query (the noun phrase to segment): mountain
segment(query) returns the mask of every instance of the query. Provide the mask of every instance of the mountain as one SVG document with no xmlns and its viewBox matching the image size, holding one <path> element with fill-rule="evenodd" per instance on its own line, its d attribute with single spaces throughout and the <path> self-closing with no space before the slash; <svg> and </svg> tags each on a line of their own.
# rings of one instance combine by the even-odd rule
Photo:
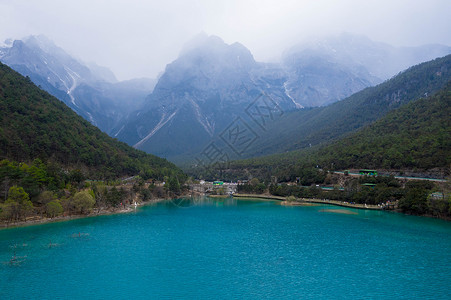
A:
<svg viewBox="0 0 451 300">
<path fill-rule="evenodd" d="M 143 102 L 146 97 L 150 93 L 155 84 L 155 80 L 144 78 L 140 79 L 135 79 L 113 83 L 106 82 L 86 83 L 82 83 L 74 90 L 73 94 L 75 99 L 82 99 L 81 101 L 77 101 L 78 105 L 76 111 L 83 111 L 87 114 L 79 114 L 112 137 L 112 129 L 119 125 L 127 115 L 138 108 Z"/>
<path fill-rule="evenodd" d="M 77 60 L 43 36 L 32 36 L 23 40 L 7 41 L 4 46 L 0 46 L 0 61 L 4 62 L 65 103 L 80 115 L 106 133 L 140 149 L 179 162 L 196 159 L 211 143 L 221 148 L 228 148 L 228 157 L 241 158 L 292 150 L 316 144 L 360 127 L 364 123 L 352 121 L 333 128 L 327 128 L 326 123 L 335 118 L 334 108 L 321 110 L 311 108 L 328 105 L 387 79 L 408 66 L 431 57 L 450 52 L 450 48 L 438 45 L 409 48 L 396 48 L 364 38 L 345 34 L 337 37 L 317 40 L 294 47 L 285 52 L 281 63 L 263 63 L 255 61 L 250 51 L 239 43 L 227 45 L 218 37 L 202 34 L 186 44 L 177 59 L 168 65 L 158 81 L 143 79 L 118 82 L 110 70 L 93 64 L 87 65 Z M 247 129 L 249 144 L 231 145 L 231 137 L 235 143 L 237 138 L 229 130 Z M 374 106 L 376 119 L 387 111 Z M 328 131 L 317 134 L 319 129 Z M 344 111 L 337 114 L 343 118 Z"/>
<path fill-rule="evenodd" d="M 36 84 L 65 103 L 80 115 L 107 133 L 124 117 L 139 106 L 144 99 L 152 90 L 155 83 L 150 80 L 139 80 L 131 82 L 118 82 L 113 73 L 106 68 L 94 64 L 86 65 L 73 58 L 62 49 L 57 46 L 50 40 L 44 36 L 31 36 L 22 40 L 8 41 L 0 50 L 0 61 L 9 66 L 23 75 L 28 76 Z M 136 89 L 138 83 L 140 88 Z M 144 81 L 147 85 L 143 85 Z"/>
<path fill-rule="evenodd" d="M 125 126 L 121 126 L 113 135 L 141 150 L 168 158 L 174 159 L 178 157 L 197 154 L 215 137 L 220 134 L 234 119 L 245 116 L 244 111 L 263 95 L 268 98 L 272 106 L 285 110 L 291 110 L 296 108 L 295 104 L 285 93 L 283 86 L 286 74 L 277 66 L 257 63 L 248 49 L 238 43 L 229 45 L 225 43 L 218 37 L 201 35 L 187 45 L 178 58 L 172 63 L 167 65 L 164 73 L 140 110 L 130 116 Z"/>
<path fill-rule="evenodd" d="M 268 180 L 274 175 L 281 181 L 293 181 L 298 177 L 315 168 L 338 170 L 367 168 L 399 173 L 400 172 L 424 176 L 445 177 L 450 175 L 451 155 L 451 122 L 449 117 L 451 113 L 451 80 L 446 85 L 434 95 L 415 100 L 390 112 L 379 120 L 339 140 L 329 144 L 281 154 L 230 162 L 227 170 L 211 169 L 197 169 L 192 171 L 196 176 L 215 178 L 219 176 L 225 180 L 243 179 L 243 169 L 248 176 Z"/>
<path fill-rule="evenodd" d="M 180 178 L 184 178 L 182 172 L 170 162 L 137 150 L 108 136 L 76 114 L 62 102 L 34 85 L 29 78 L 25 78 L 7 66 L 0 63 L 0 157 L 21 162 L 28 162 L 37 158 L 62 165 L 66 170 L 76 168 L 84 170 L 92 178 L 100 179 L 141 174 L 144 177 L 163 179 L 164 176 L 175 174 Z"/>
<path fill-rule="evenodd" d="M 324 106 L 345 98 L 367 87 L 376 85 L 390 78 L 411 66 L 450 54 L 451 47 L 440 45 L 428 45 L 417 47 L 394 47 L 387 44 L 372 41 L 366 37 L 346 34 L 325 38 L 318 38 L 306 41 L 286 51 L 283 56 L 282 63 L 288 74 L 288 79 L 285 85 L 287 92 L 296 102 L 305 107 Z"/>
<path fill-rule="evenodd" d="M 259 156 L 302 149 L 336 140 L 352 132 L 377 120 L 390 111 L 400 107 L 409 102 L 434 93 L 444 87 L 451 78 L 451 54 L 410 68 L 389 80 L 377 86 L 368 88 L 345 99 L 324 107 L 306 109 L 285 113 L 283 117 L 276 120 L 269 126 L 266 131 L 248 150 L 245 157 Z"/>
<path fill-rule="evenodd" d="M 305 147 L 304 136 L 315 133 L 316 128 L 325 129 L 327 122 L 323 117 L 334 119 L 335 109 L 311 109 L 317 106 L 325 106 L 383 81 L 394 72 L 400 72 L 406 64 L 418 62 L 430 56 L 434 57 L 439 53 L 449 53 L 449 47 L 435 46 L 419 48 L 396 48 L 364 38 L 348 35 L 293 48 L 286 52 L 281 63 L 264 63 L 256 62 L 249 50 L 239 43 L 228 45 L 218 37 L 201 34 L 186 45 L 177 59 L 168 65 L 155 87 L 142 106 L 111 131 L 111 135 L 139 149 L 170 159 L 179 163 L 195 159 L 213 143 L 217 148 L 227 148 L 228 157 L 239 158 L 263 155 Z M 374 115 L 367 120 L 352 121 L 345 124 L 343 130 L 334 128 L 330 137 L 335 138 L 340 134 L 350 131 L 378 118 L 398 104 L 387 104 L 380 107 L 373 106 Z M 236 129 L 240 126 L 249 132 L 250 144 L 237 149 L 225 137 L 230 129 Z M 367 110 L 365 101 L 356 105 L 355 110 Z M 313 137 L 306 145 L 315 144 L 321 141 Z M 336 115 L 343 118 L 346 111 L 342 110 Z M 323 132 L 319 137 L 329 139 L 328 134 Z M 403 54 L 407 57 L 394 64 Z M 388 67 L 381 67 L 379 63 L 388 63 Z M 390 93 L 398 92 L 394 86 Z"/>
<path fill-rule="evenodd" d="M 375 87 L 368 88 L 345 99 L 325 107 L 300 110 L 286 114 L 281 118 L 274 121 L 268 129 L 248 150 L 246 154 L 249 159 L 223 161 L 206 168 L 194 165 L 188 172 L 206 178 L 240 179 L 245 171 L 246 176 L 269 180 L 271 176 L 276 176 L 281 180 L 294 180 L 303 169 L 319 166 L 327 169 L 370 168 L 425 170 L 429 172 L 435 168 L 440 168 L 439 175 L 444 176 L 444 169 L 449 168 L 449 145 L 448 138 L 450 129 L 449 114 L 449 91 L 451 79 L 451 54 L 413 67 L 385 82 Z M 436 97 L 426 98 L 437 93 Z"/>
</svg>

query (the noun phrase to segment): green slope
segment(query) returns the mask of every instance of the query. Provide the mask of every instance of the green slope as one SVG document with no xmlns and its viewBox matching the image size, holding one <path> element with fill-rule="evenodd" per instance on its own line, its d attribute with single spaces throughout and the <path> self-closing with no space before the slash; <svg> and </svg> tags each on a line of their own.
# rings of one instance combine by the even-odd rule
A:
<svg viewBox="0 0 451 300">
<path fill-rule="evenodd" d="M 31 161 L 37 158 L 56 163 L 69 169 L 75 168 L 82 169 L 92 178 L 115 178 L 122 176 L 139 174 L 147 178 L 162 178 L 168 175 L 178 175 L 180 179 L 184 177 L 183 173 L 174 165 L 166 160 L 134 149 L 129 146 L 110 137 L 80 117 L 63 103 L 54 97 L 36 87 L 29 79 L 25 78 L 0 62 L 0 159 L 4 158 L 17 161 Z"/>
<path fill-rule="evenodd" d="M 291 152 L 231 162 L 228 167 L 222 169 L 194 170 L 193 173 L 208 178 L 220 178 L 231 180 L 248 177 L 257 177 L 264 180 L 269 180 L 271 176 L 276 176 L 280 181 L 293 180 L 297 177 L 314 177 L 318 175 L 314 168 L 341 170 L 351 168 L 367 168 L 396 170 L 400 171 L 411 170 L 418 172 L 439 172 L 445 175 L 449 174 L 451 162 L 451 80 L 445 87 L 434 95 L 411 102 L 389 113 L 384 117 L 352 134 L 330 144 Z"/>
<path fill-rule="evenodd" d="M 436 168 L 447 168 L 451 166 L 451 81 L 445 88 L 433 96 L 412 102 L 390 113 L 384 118 L 348 137 L 343 139 L 312 154 L 323 165 L 334 163 L 335 169 L 355 168 L 409 169 L 428 170 Z"/>
<path fill-rule="evenodd" d="M 261 134 L 261 137 L 247 153 L 246 157 L 252 157 L 297 150 L 317 145 L 325 144 L 343 137 L 377 120 L 385 115 L 390 111 L 396 109 L 409 102 L 434 93 L 444 87 L 451 78 L 451 55 L 412 67 L 389 80 L 375 87 L 368 88 L 349 97 L 326 107 L 308 109 L 287 113 L 281 118 L 268 126 L 267 131 Z"/>
</svg>

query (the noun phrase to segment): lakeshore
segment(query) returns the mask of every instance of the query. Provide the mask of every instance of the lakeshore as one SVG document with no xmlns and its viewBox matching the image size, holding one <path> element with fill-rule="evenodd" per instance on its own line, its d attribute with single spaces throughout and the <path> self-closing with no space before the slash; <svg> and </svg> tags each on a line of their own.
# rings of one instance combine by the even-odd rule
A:
<svg viewBox="0 0 451 300">
<path fill-rule="evenodd" d="M 0 230 L 4 229 L 37 225 L 69 221 L 78 219 L 89 218 L 100 216 L 131 213 L 136 211 L 136 209 L 132 204 L 124 208 L 120 208 L 98 209 L 88 214 L 80 215 L 82 214 L 63 215 L 52 218 L 41 216 L 35 216 L 29 217 L 25 220 L 17 221 L 8 223 L 4 222 L 0 222 Z M 274 200 L 279 201 L 281 205 L 292 206 L 297 206 L 314 205 L 314 202 L 308 203 L 308 201 L 286 201 L 286 197 L 277 196 L 262 194 L 263 195 L 251 194 L 234 194 L 233 197 L 244 199 Z M 159 198 L 153 200 L 137 203 L 137 207 L 141 207 L 155 204 L 164 201 L 170 200 L 173 198 Z M 224 195 L 210 195 L 207 197 L 216 198 L 225 198 L 230 196 Z M 181 197 L 191 197 L 188 194 Z M 317 199 L 315 200 L 322 201 Z"/>
<path fill-rule="evenodd" d="M 293 201 L 286 201 L 286 197 L 276 196 L 263 194 L 259 195 L 249 194 L 234 194 L 233 197 L 242 198 L 254 198 L 283 201 L 281 204 L 291 206 L 301 206 L 307 204 L 326 204 L 344 207 L 360 209 L 373 210 L 381 210 L 384 209 L 380 206 L 376 205 L 358 204 L 338 201 L 325 199 L 318 199 L 300 198 Z"/>
<path fill-rule="evenodd" d="M 63 222 L 79 219 L 90 218 L 100 216 L 108 215 L 123 214 L 135 212 L 137 207 L 149 206 L 163 201 L 169 200 L 172 198 L 159 198 L 153 200 L 137 203 L 136 209 L 133 204 L 123 208 L 115 208 L 103 209 L 97 210 L 88 214 L 66 215 L 59 216 L 52 218 L 41 216 L 34 216 L 30 217 L 25 220 L 18 221 L 14 222 L 0 222 L 0 230 L 4 229 L 37 225 L 52 223 Z"/>
<path fill-rule="evenodd" d="M 311 206 L 323 204 L 365 210 L 384 210 L 383 206 L 351 203 L 325 199 L 303 198 L 297 198 L 293 201 L 287 201 L 287 197 L 277 196 L 265 194 L 249 194 L 237 193 L 232 196 L 239 199 L 255 199 L 277 201 L 282 205 L 287 206 Z M 52 218 L 37 216 L 30 217 L 26 220 L 8 223 L 4 222 L 0 223 L 0 230 L 9 228 L 22 227 L 50 223 L 63 222 L 77 219 L 88 218 L 105 215 L 123 214 L 135 212 L 136 208 L 132 205 L 124 208 L 108 209 L 103 209 L 84 215 L 74 215 L 60 216 Z M 153 200 L 137 203 L 137 207 L 142 207 L 173 199 L 174 198 L 159 198 Z M 210 195 L 207 197 L 216 198 L 225 198 L 230 196 L 224 195 Z M 180 197 L 186 197 L 191 198 L 191 195 L 184 195 Z M 437 218 L 433 216 L 426 215 L 426 217 Z M 450 219 L 442 218 L 446 221 Z"/>
<path fill-rule="evenodd" d="M 360 209 L 369 210 L 383 210 L 382 206 L 375 205 L 361 204 L 351 203 L 332 200 L 324 199 L 309 199 L 303 198 L 300 200 L 308 203 L 327 204 L 344 207 Z"/>
</svg>

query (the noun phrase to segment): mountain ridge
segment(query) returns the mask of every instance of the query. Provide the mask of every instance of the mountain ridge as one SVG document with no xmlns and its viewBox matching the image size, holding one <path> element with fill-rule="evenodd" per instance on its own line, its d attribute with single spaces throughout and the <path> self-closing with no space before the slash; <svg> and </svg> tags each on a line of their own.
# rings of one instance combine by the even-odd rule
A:
<svg viewBox="0 0 451 300">
<path fill-rule="evenodd" d="M 67 71 L 63 64 L 58 64 L 64 75 L 50 77 L 46 65 L 54 58 L 56 64 L 60 55 L 72 61 L 65 52 L 44 38 L 31 38 L 29 46 L 46 56 L 36 58 L 23 49 L 14 48 L 14 44 L 26 46 L 26 42 L 7 42 L 5 47 L 0 47 L 0 60 L 22 53 L 31 60 L 23 64 L 13 64 L 14 68 L 70 106 L 76 112 L 108 134 L 148 152 L 179 162 L 193 159 L 208 143 L 220 139 L 220 134 L 238 117 L 253 123 L 246 111 L 262 95 L 266 95 L 274 109 L 285 117 L 293 115 L 293 111 L 306 107 L 297 113 L 302 118 L 313 118 L 310 107 L 322 106 L 326 107 L 384 79 L 375 75 L 388 76 L 377 69 L 401 58 L 402 62 L 391 68 L 392 72 L 403 63 L 410 62 L 445 51 L 450 51 L 450 47 L 438 46 L 414 47 L 408 50 L 374 42 L 366 38 L 347 35 L 327 39 L 307 47 L 294 47 L 286 51 L 281 63 L 267 63 L 257 62 L 250 51 L 240 43 L 226 44 L 220 37 L 201 34 L 185 46 L 177 59 L 167 65 L 165 70 L 155 83 L 150 81 L 114 82 L 115 78 L 104 69 L 95 67 L 91 69 L 82 64 Z M 271 127 L 257 134 L 261 137 L 254 145 L 262 145 L 267 136 L 276 135 L 290 139 L 287 134 L 299 122 L 294 120 L 277 134 L 271 133 Z M 265 145 L 260 151 L 251 151 L 255 156 L 274 152 Z M 57 55 L 53 58 L 46 52 L 56 48 Z M 280 144 L 279 140 L 271 146 L 273 150 Z M 292 141 L 287 141 L 294 146 L 283 150 L 293 150 L 295 146 Z M 93 76 L 92 69 L 97 69 L 99 74 Z M 34 65 L 40 65 L 39 70 L 35 70 Z M 102 77 L 106 80 L 93 79 Z M 281 124 L 282 120 L 275 122 Z"/>
<path fill-rule="evenodd" d="M 312 59 L 304 56 L 295 50 L 293 61 L 280 64 L 256 62 L 250 51 L 240 44 L 226 44 L 220 37 L 201 35 L 186 47 L 176 60 L 167 65 L 154 90 L 146 99 L 141 109 L 131 114 L 125 124 L 115 129 L 118 138 L 145 151 L 169 158 L 180 163 L 187 160 L 192 160 L 210 143 L 216 141 L 221 142 L 220 135 L 234 119 L 240 116 L 251 122 L 248 115 L 242 113 L 263 94 L 267 95 L 280 112 L 284 112 L 288 116 L 295 114 L 308 118 L 310 106 L 327 106 L 339 99 L 346 97 L 383 80 L 372 75 L 361 62 L 350 60 L 349 53 L 335 55 L 331 60 L 313 51 Z M 315 94 L 311 103 L 301 102 L 296 94 L 294 85 L 303 85 Z M 367 39 L 362 42 L 360 38 L 356 38 L 354 42 L 356 49 L 373 46 L 375 54 L 386 45 L 373 45 L 371 40 Z M 262 145 L 268 132 L 260 132 L 258 141 L 253 145 Z M 287 128 L 298 123 L 295 119 L 285 124 Z M 284 134 L 285 128 L 278 128 L 280 133 L 271 133 L 275 136 Z M 302 110 L 297 113 L 292 112 L 305 106 L 307 110 Z M 256 156 L 269 153 L 253 151 Z M 341 48 L 345 49 L 346 41 L 341 43 Z M 275 150 L 280 142 L 273 143 Z M 305 80 L 309 75 L 314 81 Z M 331 52 L 331 47 L 328 47 L 326 53 Z M 222 112 L 228 110 L 228 117 Z M 322 97 L 328 93 L 331 97 Z M 313 100 L 319 97 L 325 100 Z M 191 132 L 185 127 L 192 128 Z"/>
<path fill-rule="evenodd" d="M 219 37 L 205 37 L 196 42 L 197 47 L 191 47 L 183 51 L 177 60 L 167 65 L 166 70 L 160 78 L 152 94 L 147 97 L 143 109 L 130 116 L 131 120 L 117 137 L 141 149 L 167 157 L 173 156 L 182 153 L 194 153 L 199 150 L 214 136 L 226 127 L 231 118 L 238 116 L 262 91 L 267 91 L 273 98 L 276 103 L 286 109 L 295 109 L 295 104 L 278 88 L 271 88 L 277 85 L 259 72 L 263 70 L 263 66 L 255 61 L 249 50 L 240 44 L 227 45 Z M 197 141 L 194 145 L 190 143 L 190 139 Z"/>
</svg>

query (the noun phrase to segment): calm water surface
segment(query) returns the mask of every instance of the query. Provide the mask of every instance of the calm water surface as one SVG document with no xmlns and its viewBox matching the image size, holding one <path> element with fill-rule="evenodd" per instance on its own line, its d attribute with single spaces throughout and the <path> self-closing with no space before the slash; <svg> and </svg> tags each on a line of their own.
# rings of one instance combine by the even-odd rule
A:
<svg viewBox="0 0 451 300">
<path fill-rule="evenodd" d="M 291 299 L 295 298 L 324 299 L 356 298 L 413 299 L 451 299 L 451 222 L 391 213 L 348 209 L 329 206 L 283 207 L 272 201 L 240 201 L 229 199 L 188 201 L 181 199 L 138 209 L 135 213 L 97 217 L 43 225 L 0 230 L 0 299 L 138 299 L 142 298 L 229 299 Z M 8 263 L 15 252 L 18 263 Z"/>
</svg>

